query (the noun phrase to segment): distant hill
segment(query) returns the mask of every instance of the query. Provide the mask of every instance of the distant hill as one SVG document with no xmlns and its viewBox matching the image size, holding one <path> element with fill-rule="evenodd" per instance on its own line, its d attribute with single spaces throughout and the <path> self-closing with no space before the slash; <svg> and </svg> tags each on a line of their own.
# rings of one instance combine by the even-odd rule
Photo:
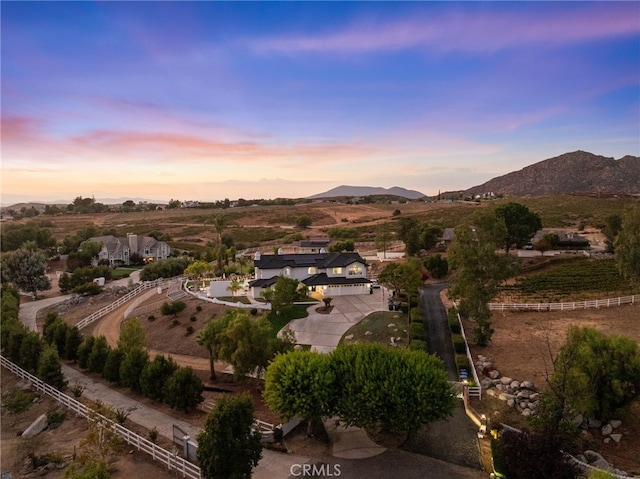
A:
<svg viewBox="0 0 640 479">
<path fill-rule="evenodd" d="M 425 197 L 423 193 L 414 190 L 410 190 L 400 187 L 393 187 L 388 189 L 380 187 L 354 186 L 342 185 L 325 192 L 316 194 L 308 197 L 310 199 L 317 199 L 339 197 L 352 197 L 377 196 L 390 196 L 401 197 L 409 199 L 419 199 Z"/>
<path fill-rule="evenodd" d="M 473 196 L 491 192 L 498 194 L 518 196 L 536 196 L 562 194 L 640 194 L 640 158 L 628 155 L 618 160 L 582 151 L 575 151 L 539 162 L 514 172 L 492 179 L 485 183 L 463 191 L 464 196 Z"/>
</svg>

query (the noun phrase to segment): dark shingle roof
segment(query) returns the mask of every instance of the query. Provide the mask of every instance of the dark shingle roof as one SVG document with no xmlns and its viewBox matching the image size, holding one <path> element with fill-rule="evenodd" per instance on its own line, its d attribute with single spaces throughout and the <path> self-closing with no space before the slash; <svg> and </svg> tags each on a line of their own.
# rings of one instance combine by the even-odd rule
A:
<svg viewBox="0 0 640 479">
<path fill-rule="evenodd" d="M 261 269 L 280 269 L 286 266 L 294 268 L 301 267 L 309 267 L 314 266 L 320 269 L 338 267 L 344 267 L 356 262 L 366 264 L 365 260 L 357 253 L 353 252 L 347 252 L 345 253 L 322 253 L 300 254 L 264 255 L 254 261 L 254 265 Z"/>
<path fill-rule="evenodd" d="M 332 285 L 350 285 L 367 284 L 372 282 L 369 279 L 361 277 L 352 278 L 338 277 L 329 277 L 324 273 L 320 273 L 300 281 L 307 286 Z"/>
</svg>

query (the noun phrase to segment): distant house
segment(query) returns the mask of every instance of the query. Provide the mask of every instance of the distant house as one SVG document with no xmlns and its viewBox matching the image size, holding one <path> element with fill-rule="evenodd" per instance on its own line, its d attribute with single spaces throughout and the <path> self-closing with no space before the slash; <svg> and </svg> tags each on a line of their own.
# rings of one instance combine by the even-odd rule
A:
<svg viewBox="0 0 640 479">
<path fill-rule="evenodd" d="M 557 246 L 558 249 L 584 249 L 590 247 L 590 242 L 584 237 L 575 233 L 561 230 L 539 230 L 534 236 L 531 241 L 531 244 L 534 244 L 541 240 L 547 234 L 556 234 L 559 239 Z"/>
<path fill-rule="evenodd" d="M 447 245 L 451 244 L 454 238 L 454 228 L 444 228 L 440 241 L 442 245 Z"/>
<path fill-rule="evenodd" d="M 315 239 L 310 240 L 301 240 L 298 244 L 298 251 L 301 253 L 325 253 L 327 250 L 329 244 L 329 240 Z"/>
<path fill-rule="evenodd" d="M 279 276 L 297 279 L 303 284 L 309 287 L 310 291 L 318 296 L 332 296 L 370 294 L 371 281 L 366 277 L 366 262 L 358 253 L 352 252 L 346 253 L 321 253 L 299 254 L 263 255 L 256 253 L 254 260 L 256 279 L 249 283 L 253 296 L 259 298 L 262 290 L 266 288 L 272 288 Z"/>
<path fill-rule="evenodd" d="M 169 257 L 171 253 L 171 249 L 166 243 L 149 236 L 139 236 L 135 234 L 128 234 L 126 238 L 109 235 L 89 238 L 89 241 L 102 243 L 102 248 L 98 256 L 98 261 L 105 260 L 109 261 L 110 266 L 125 265 L 131 264 L 131 255 L 136 254 L 143 258 L 145 262 L 149 262 L 161 259 L 165 259 Z"/>
</svg>

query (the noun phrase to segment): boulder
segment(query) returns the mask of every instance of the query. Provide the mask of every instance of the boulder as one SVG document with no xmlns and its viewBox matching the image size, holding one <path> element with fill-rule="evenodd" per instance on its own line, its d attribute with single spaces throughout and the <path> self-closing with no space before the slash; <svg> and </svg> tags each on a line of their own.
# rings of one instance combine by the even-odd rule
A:
<svg viewBox="0 0 640 479">
<path fill-rule="evenodd" d="M 344 339 L 348 341 L 353 340 L 354 335 L 352 334 L 345 336 L 345 338 Z"/>
<path fill-rule="evenodd" d="M 396 328 L 396 324 L 392 323 L 389 323 L 388 326 L 388 328 Z"/>
<path fill-rule="evenodd" d="M 611 425 L 609 424 L 605 424 L 601 429 L 601 433 L 603 436 L 607 436 L 611 434 L 613 431 L 613 429 Z"/>
<path fill-rule="evenodd" d="M 539 400 L 540 396 L 540 393 L 532 393 L 529 395 L 529 399 L 532 401 L 536 401 Z"/>
<path fill-rule="evenodd" d="M 605 444 L 609 444 L 611 440 L 611 438 L 610 437 L 606 437 L 603 441 Z"/>
<path fill-rule="evenodd" d="M 526 417 L 527 417 L 532 415 L 532 411 L 530 409 L 526 408 L 524 410 L 523 408 L 522 415 Z"/>
<path fill-rule="evenodd" d="M 514 407 L 515 403 L 515 400 L 511 399 L 507 400 L 507 405 L 510 407 Z"/>
<path fill-rule="evenodd" d="M 535 389 L 534 384 L 530 381 L 523 381 L 520 383 L 520 387 L 524 389 L 534 390 Z"/>
<path fill-rule="evenodd" d="M 579 426 L 584 422 L 584 418 L 582 414 L 578 414 L 572 418 L 571 422 L 577 426 Z"/>
<path fill-rule="evenodd" d="M 505 376 L 501 378 L 500 379 L 500 380 L 503 385 L 507 385 L 511 384 L 512 381 L 513 383 L 513 379 L 509 377 Z"/>
<path fill-rule="evenodd" d="M 47 427 L 48 423 L 46 414 L 42 414 L 22 433 L 22 437 L 26 438 L 35 436 L 41 432 Z"/>
<path fill-rule="evenodd" d="M 504 393 L 499 393 L 501 394 L 497 397 L 501 400 L 506 401 L 510 399 L 515 399 L 515 396 L 511 394 L 506 393 L 502 392 Z"/>
<path fill-rule="evenodd" d="M 483 378 L 485 379 L 481 380 L 481 386 L 483 390 L 486 389 L 488 389 L 492 384 L 492 383 L 491 379 L 487 378 Z"/>
<path fill-rule="evenodd" d="M 604 460 L 603 456 L 600 454 L 592 450 L 586 450 L 584 454 L 586 458 L 586 462 L 591 463 L 596 461 L 597 460 Z"/>
<path fill-rule="evenodd" d="M 488 373 L 488 376 L 492 379 L 498 379 L 500 375 L 499 371 L 494 369 Z"/>
<path fill-rule="evenodd" d="M 511 389 L 516 390 L 520 388 L 520 382 L 515 380 L 511 382 L 509 386 Z"/>
<path fill-rule="evenodd" d="M 588 428 L 600 428 L 602 425 L 601 421 L 596 419 L 589 419 L 588 422 Z"/>
<path fill-rule="evenodd" d="M 504 385 L 503 385 L 500 383 L 499 383 L 495 385 L 496 389 L 501 390 L 499 391 L 504 391 Z"/>
<path fill-rule="evenodd" d="M 373 333 L 371 331 L 367 331 L 363 334 L 366 336 L 371 336 Z"/>
<path fill-rule="evenodd" d="M 492 388 L 491 389 L 487 389 L 485 392 L 486 395 L 490 397 L 496 397 L 498 394 L 497 390 Z"/>
<path fill-rule="evenodd" d="M 622 421 L 620 420 L 612 420 L 608 423 L 612 426 L 613 429 L 617 429 L 622 423 Z"/>
<path fill-rule="evenodd" d="M 521 390 L 517 393 L 517 397 L 520 398 L 525 399 L 529 399 L 530 397 L 530 392 L 527 390 Z"/>
<path fill-rule="evenodd" d="M 609 437 L 617 443 L 619 443 L 622 437 L 622 434 L 616 433 L 614 434 L 610 434 L 610 436 Z"/>
</svg>

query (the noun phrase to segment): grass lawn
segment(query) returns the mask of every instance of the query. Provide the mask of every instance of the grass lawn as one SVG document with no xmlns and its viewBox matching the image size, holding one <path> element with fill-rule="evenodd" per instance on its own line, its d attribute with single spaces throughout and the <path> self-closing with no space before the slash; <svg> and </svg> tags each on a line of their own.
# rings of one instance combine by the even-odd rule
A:
<svg viewBox="0 0 640 479">
<path fill-rule="evenodd" d="M 132 272 L 142 269 L 142 267 L 120 267 L 113 269 L 111 273 L 113 281 L 114 280 L 120 279 L 124 277 L 128 277 Z"/>
<path fill-rule="evenodd" d="M 245 296 L 226 296 L 224 297 L 220 296 L 222 297 L 217 297 L 218 300 L 223 301 L 234 303 L 238 303 L 239 302 L 243 304 L 251 304 L 251 301 Z"/>
<path fill-rule="evenodd" d="M 270 337 L 273 338 L 277 337 L 277 333 L 291 320 L 303 318 L 308 316 L 307 309 L 308 305 L 293 305 L 292 309 L 278 315 L 273 311 L 270 312 L 267 317 L 271 324 L 271 330 Z"/>
<path fill-rule="evenodd" d="M 400 344 L 407 344 L 408 336 L 406 332 L 406 323 L 407 319 L 405 315 L 398 311 L 381 311 L 371 313 L 361 321 L 346 331 L 340 341 L 340 344 L 346 344 L 360 342 L 376 342 L 389 345 L 391 337 L 402 338 Z M 354 335 L 351 340 L 344 339 L 350 335 Z M 395 328 L 389 326 L 389 324 L 396 324 Z M 368 331 L 372 332 L 370 335 L 364 334 Z"/>
</svg>

